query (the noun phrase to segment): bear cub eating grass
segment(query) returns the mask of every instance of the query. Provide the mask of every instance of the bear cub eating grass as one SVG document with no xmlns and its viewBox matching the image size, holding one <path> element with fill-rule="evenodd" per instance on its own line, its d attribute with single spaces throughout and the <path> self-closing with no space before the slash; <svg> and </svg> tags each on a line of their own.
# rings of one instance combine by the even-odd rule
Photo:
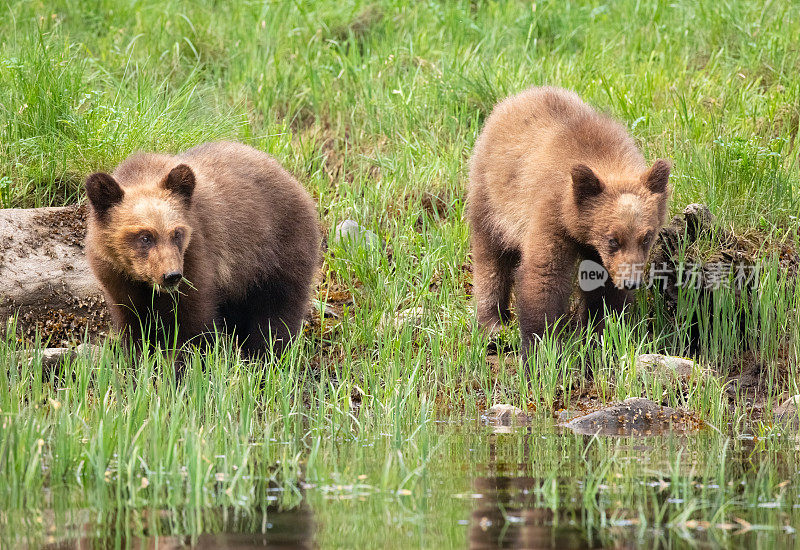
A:
<svg viewBox="0 0 800 550">
<path fill-rule="evenodd" d="M 641 285 L 644 265 L 668 208 L 670 162 L 658 159 L 650 168 L 623 126 L 593 110 L 571 91 L 550 87 L 535 87 L 500 102 L 488 118 L 477 141 L 470 162 L 470 179 L 467 199 L 473 261 L 473 282 L 479 325 L 491 332 L 508 319 L 511 288 L 515 284 L 516 313 L 520 323 L 523 355 L 528 354 L 532 342 L 567 313 L 579 260 L 592 260 L 606 269 L 609 277 L 601 287 L 582 292 L 581 321 L 593 323 L 596 331 L 602 331 L 604 306 L 618 312 L 631 300 L 630 289 Z"/>
<path fill-rule="evenodd" d="M 144 340 L 170 347 L 183 344 L 215 328 L 234 331 L 246 356 L 265 354 L 270 348 L 279 354 L 301 327 L 309 305 L 312 282 L 320 263 L 321 238 L 315 206 L 306 190 L 270 156 L 243 144 L 222 142 L 203 144 L 176 156 L 138 152 L 122 162 L 111 175 L 101 172 L 90 175 L 85 183 L 90 207 L 87 230 L 86 251 L 91 268 L 102 285 L 115 327 L 138 345 Z"/>
</svg>

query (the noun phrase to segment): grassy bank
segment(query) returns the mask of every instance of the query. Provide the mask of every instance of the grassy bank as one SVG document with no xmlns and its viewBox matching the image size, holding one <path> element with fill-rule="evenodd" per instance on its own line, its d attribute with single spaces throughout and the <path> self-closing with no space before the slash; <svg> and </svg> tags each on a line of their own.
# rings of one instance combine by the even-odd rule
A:
<svg viewBox="0 0 800 550">
<path fill-rule="evenodd" d="M 312 338 L 324 353 L 315 362 L 360 373 L 364 355 L 369 365 L 389 359 L 403 363 L 403 371 L 438 372 L 447 403 L 458 401 L 450 377 L 483 382 L 484 346 L 472 327 L 467 229 L 462 216 L 467 157 L 484 117 L 499 98 L 534 84 L 555 84 L 575 89 L 594 105 L 626 122 L 649 158 L 664 156 L 675 160 L 673 212 L 694 201 L 709 205 L 721 230 L 733 230 L 750 254 L 772 266 L 762 272 L 766 286 L 749 305 L 744 329 L 729 322 L 738 304 L 722 291 L 713 297 L 718 321 L 703 328 L 705 358 L 715 365 L 750 351 L 764 355 L 765 364 L 793 353 L 794 291 L 786 284 L 784 256 L 795 256 L 800 112 L 800 54 L 791 42 L 800 28 L 800 9 L 788 3 L 730 3 L 717 9 L 703 3 L 583 3 L 564 8 L 560 3 L 370 3 L 301 5 L 286 3 L 215 5 L 199 3 L 129 4 L 11 3 L 0 27 L 0 199 L 5 207 L 59 205 L 81 200 L 83 178 L 90 170 L 107 169 L 138 149 L 178 151 L 202 141 L 220 138 L 241 139 L 275 155 L 314 193 L 326 232 L 348 217 L 377 232 L 385 246 L 382 253 L 328 253 L 319 299 L 324 302 L 339 291 L 356 297 L 343 322 L 328 320 L 314 324 Z M 652 322 L 632 340 L 608 341 L 600 356 L 585 360 L 586 350 L 574 353 L 583 369 L 598 360 L 610 367 L 629 351 L 611 346 L 689 353 L 685 320 L 702 307 L 698 295 L 685 294 L 677 319 L 668 319 L 650 303 L 643 313 Z M 385 331 L 386 320 L 405 310 L 422 307 L 422 331 Z M 698 245 L 708 256 L 715 250 L 712 242 Z"/>
<path fill-rule="evenodd" d="M 791 543 L 798 516 L 796 439 L 762 429 L 745 438 L 738 425 L 728 434 L 709 429 L 698 435 L 649 439 L 589 437 L 556 432 L 547 413 L 535 415 L 533 427 L 489 429 L 472 418 L 455 425 L 436 422 L 432 396 L 419 388 L 437 390 L 435 377 L 411 373 L 406 384 L 364 380 L 356 384 L 351 373 L 341 372 L 342 378 L 300 367 L 310 359 L 302 349 L 284 365 L 243 365 L 224 347 L 200 360 L 184 384 L 176 385 L 159 356 L 130 360 L 117 350 L 105 348 L 98 359 L 80 355 L 59 374 L 42 375 L 41 366 L 4 356 L 11 366 L 9 382 L 0 382 L 0 408 L 3 412 L 0 473 L 7 482 L 0 489 L 0 540 L 6 546 L 86 539 L 91 547 L 141 547 L 146 537 L 159 537 L 162 544 L 218 532 L 248 533 L 256 541 L 286 533 L 309 545 L 312 538 L 323 547 L 463 547 L 467 540 L 489 544 L 504 537 L 551 537 L 565 546 L 583 539 L 607 545 L 624 540 L 655 547 L 685 547 L 705 543 L 771 547 Z M 530 521 L 540 532 L 514 534 Z"/>
<path fill-rule="evenodd" d="M 78 357 L 60 373 L 44 372 L 31 346 L 8 335 L 0 344 L 0 473 L 7 482 L 0 499 L 8 509 L 120 509 L 121 523 L 147 524 L 139 510 L 259 506 L 271 486 L 287 510 L 310 500 L 318 514 L 327 495 L 320 487 L 369 485 L 386 498 L 351 508 L 373 518 L 399 508 L 407 522 L 420 521 L 436 486 L 427 476 L 429 463 L 464 455 L 468 442 L 436 444 L 434 418 L 475 416 L 495 402 L 510 402 L 545 416 L 587 395 L 604 402 L 639 395 L 690 409 L 731 439 L 715 435 L 709 445 L 759 457 L 759 465 L 729 471 L 719 457 L 682 471 L 676 447 L 672 472 L 615 470 L 616 444 L 597 442 L 590 460 L 580 437 L 555 443 L 529 473 L 538 506 L 556 510 L 581 487 L 563 488 L 579 478 L 594 486 L 602 506 L 582 506 L 578 515 L 614 539 L 608 512 L 680 531 L 691 520 L 733 521 L 733 513 L 760 502 L 777 502 L 778 518 L 757 510 L 751 520 L 776 525 L 796 520 L 797 448 L 767 424 L 749 425 L 798 389 L 800 289 L 796 288 L 800 102 L 800 7 L 790 2 L 535 2 L 111 2 L 6 2 L 0 22 L 0 207 L 29 207 L 80 202 L 84 177 L 92 170 L 109 169 L 136 149 L 177 151 L 221 137 L 241 140 L 274 155 L 314 194 L 326 233 L 346 218 L 377 232 L 383 245 L 373 250 L 329 249 L 317 297 L 336 316 L 316 315 L 288 357 L 263 365 L 245 364 L 221 342 L 214 355 L 198 358 L 185 383 L 175 386 L 159 354 L 133 359 L 108 341 L 100 358 Z M 716 233 L 733 234 L 737 247 L 765 266 L 748 298 L 726 290 L 709 294 L 687 289 L 670 310 L 657 294 L 647 294 L 633 318 L 609 321 L 606 339 L 592 343 L 582 333 L 544 341 L 529 376 L 522 376 L 516 358 L 516 324 L 500 337 L 495 356 L 473 322 L 467 228 L 463 218 L 467 158 L 483 121 L 496 101 L 536 83 L 573 88 L 594 106 L 621 119 L 650 158 L 674 159 L 672 214 L 693 202 L 706 203 L 716 217 Z M 637 369 L 634 356 L 646 352 L 696 355 L 703 370 L 683 385 Z M 670 478 L 670 497 L 696 503 L 674 511 L 652 483 Z M 720 252 L 712 233 L 693 245 L 690 253 L 706 258 Z M 711 478 L 724 487 L 747 480 L 746 491 L 694 492 Z M 445 500 L 443 514 L 453 520 L 470 507 Z M 508 462 L 523 461 L 521 439 L 507 445 Z M 744 430 L 765 438 L 753 449 L 737 439 Z M 442 540 L 460 541 L 465 534 L 449 523 Z M 183 532 L 199 532 L 197 515 L 182 519 Z M 744 369 L 757 374 L 755 387 L 734 377 Z M 578 464 L 568 477 L 558 456 L 569 456 Z M 326 521 L 336 523 L 343 510 L 326 510 Z M 700 322 L 694 342 L 686 331 L 691 322 Z M 16 531 L 28 520 L 9 515 Z M 375 443 L 380 461 L 361 444 Z M 402 502 L 406 489 L 418 500 Z"/>
</svg>

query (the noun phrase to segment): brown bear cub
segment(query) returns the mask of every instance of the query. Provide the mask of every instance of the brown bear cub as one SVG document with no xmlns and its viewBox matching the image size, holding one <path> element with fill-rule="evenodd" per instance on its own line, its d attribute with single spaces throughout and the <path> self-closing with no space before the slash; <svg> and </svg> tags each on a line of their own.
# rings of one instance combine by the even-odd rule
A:
<svg viewBox="0 0 800 550">
<path fill-rule="evenodd" d="M 104 291 L 114 325 L 138 345 L 144 340 L 168 346 L 183 344 L 215 329 L 234 331 L 246 356 L 265 354 L 269 348 L 279 354 L 294 335 L 299 332 L 310 301 L 311 286 L 320 263 L 321 238 L 315 206 L 306 190 L 269 155 L 239 143 L 205 143 L 176 156 L 140 153 L 128 157 L 111 174 L 95 173 L 87 177 L 86 188 L 90 207 L 86 245 L 87 258 Z"/>
<path fill-rule="evenodd" d="M 492 332 L 509 317 L 510 291 L 515 282 L 516 309 L 522 336 L 523 354 L 527 353 L 534 337 L 539 337 L 567 313 L 579 260 L 591 260 L 603 266 L 609 275 L 604 285 L 583 292 L 581 318 L 602 332 L 604 306 L 619 312 L 631 298 L 629 289 L 640 285 L 648 253 L 667 212 L 670 162 L 658 159 L 650 168 L 623 126 L 587 106 L 574 92 L 552 87 L 535 87 L 500 102 L 488 118 L 477 141 L 470 163 L 470 178 L 467 201 L 472 243 L 474 287 L 479 325 Z"/>
</svg>

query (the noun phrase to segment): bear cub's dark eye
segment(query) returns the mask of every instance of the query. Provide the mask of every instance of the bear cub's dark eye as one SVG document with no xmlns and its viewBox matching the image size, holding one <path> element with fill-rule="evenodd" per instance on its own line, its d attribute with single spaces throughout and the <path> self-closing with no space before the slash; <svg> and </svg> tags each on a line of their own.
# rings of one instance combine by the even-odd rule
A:
<svg viewBox="0 0 800 550">
<path fill-rule="evenodd" d="M 609 249 L 611 252 L 615 252 L 619 250 L 620 246 L 620 245 L 619 241 L 615 238 L 609 238 L 608 243 Z"/>
<path fill-rule="evenodd" d="M 153 236 L 147 233 L 144 233 L 139 236 L 139 240 L 141 244 L 148 247 L 152 245 L 154 242 Z"/>
<path fill-rule="evenodd" d="M 173 234 L 173 242 L 179 249 L 182 245 L 184 235 L 182 230 L 175 230 Z"/>
</svg>

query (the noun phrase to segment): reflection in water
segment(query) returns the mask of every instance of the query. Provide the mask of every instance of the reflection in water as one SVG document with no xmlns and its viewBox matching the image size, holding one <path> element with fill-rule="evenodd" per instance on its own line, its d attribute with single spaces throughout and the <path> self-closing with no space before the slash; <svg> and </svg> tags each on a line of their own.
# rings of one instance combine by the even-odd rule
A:
<svg viewBox="0 0 800 550">
<path fill-rule="evenodd" d="M 797 547 L 795 512 L 800 506 L 797 494 L 779 491 L 791 481 L 773 482 L 771 491 L 759 491 L 764 478 L 790 480 L 796 475 L 799 452 L 773 452 L 762 442 L 762 452 L 750 441 L 732 440 L 710 432 L 639 437 L 594 437 L 543 429 L 539 424 L 492 430 L 471 442 L 482 459 L 472 480 L 473 504 L 468 525 L 468 539 L 471 550 L 508 548 L 545 549 L 716 547 L 732 546 L 752 548 Z M 705 508 L 722 503 L 745 503 L 734 510 L 735 505 L 719 506 L 713 514 Z M 750 491 L 750 496 L 734 495 Z M 778 450 L 781 443 L 772 441 Z"/>
<path fill-rule="evenodd" d="M 106 548 L 129 548 L 170 550 L 182 548 L 211 549 L 279 549 L 312 548 L 314 527 L 312 511 L 304 504 L 294 509 L 279 511 L 277 506 L 256 511 L 239 509 L 205 509 L 201 511 L 184 510 L 178 511 L 143 511 L 139 513 L 126 513 L 124 518 L 106 518 L 97 524 L 87 523 L 79 526 L 80 535 L 45 544 L 42 548 L 50 550 L 76 550 Z"/>
<path fill-rule="evenodd" d="M 204 502 L 217 504 L 207 509 L 181 507 L 165 510 L 166 497 L 150 508 L 144 498 L 133 503 L 113 485 L 69 487 L 50 493 L 49 507 L 26 509 L 0 505 L 0 550 L 7 548 L 354 548 L 518 548 L 545 549 L 626 548 L 797 547 L 796 525 L 800 525 L 800 495 L 796 482 L 800 451 L 794 438 L 736 439 L 710 430 L 689 435 L 666 435 L 647 438 L 591 437 L 558 430 L 547 416 L 528 425 L 498 428 L 477 423 L 438 423 L 400 441 L 391 433 L 340 439 L 319 439 L 319 455 L 307 484 L 290 475 L 279 484 L 266 477 L 239 480 L 250 484 L 239 499 L 223 484 L 203 488 Z"/>
<path fill-rule="evenodd" d="M 509 525 L 497 509 L 496 523 L 487 529 L 481 526 L 473 526 L 469 533 L 470 548 L 476 550 L 484 550 L 505 548 L 524 549 L 590 549 L 603 547 L 598 543 L 593 543 L 580 528 L 573 526 L 554 527 L 552 523 L 552 511 L 540 509 L 530 509 L 518 511 L 506 511 L 509 519 L 513 517 L 520 523 Z M 493 521 L 488 516 L 481 515 L 479 522 Z M 628 548 L 625 546 L 616 546 L 616 548 Z M 477 519 L 474 514 L 473 520 Z M 631 544 L 630 548 L 636 547 Z"/>
<path fill-rule="evenodd" d="M 495 432 L 488 435 L 489 463 L 485 466 L 491 475 L 475 478 L 473 484 L 475 492 L 482 497 L 476 500 L 477 505 L 471 516 L 469 531 L 469 548 L 475 550 L 485 550 L 505 548 L 526 549 L 588 549 L 602 547 L 600 543 L 580 525 L 570 519 L 567 514 L 555 514 L 550 509 L 535 506 L 534 491 L 543 481 L 524 475 L 514 476 L 502 475 L 498 472 L 526 470 L 530 460 L 531 430 L 516 430 L 521 441 L 520 450 L 523 461 L 517 464 L 507 464 L 498 459 L 497 446 L 497 436 L 505 432 Z"/>
<path fill-rule="evenodd" d="M 599 548 L 601 545 L 579 526 L 570 523 L 564 518 L 561 523 L 551 510 L 543 508 L 529 508 L 510 505 L 511 499 L 502 487 L 508 481 L 514 481 L 516 486 L 527 481 L 522 478 L 512 480 L 500 478 L 483 478 L 476 488 L 482 487 L 484 497 L 491 500 L 491 506 L 482 506 L 473 511 L 469 531 L 469 548 L 476 550 L 484 550 L 505 548 L 526 549 L 582 549 Z M 488 487 L 496 482 L 494 492 Z"/>
</svg>

